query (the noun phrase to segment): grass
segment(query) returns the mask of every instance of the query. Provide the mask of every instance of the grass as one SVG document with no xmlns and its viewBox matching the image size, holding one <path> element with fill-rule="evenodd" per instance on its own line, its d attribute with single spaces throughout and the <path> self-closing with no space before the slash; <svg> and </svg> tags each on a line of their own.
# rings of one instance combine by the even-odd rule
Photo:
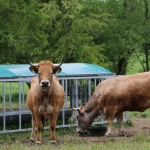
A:
<svg viewBox="0 0 150 150">
<path fill-rule="evenodd" d="M 19 108 L 19 96 L 20 96 L 22 105 L 22 108 L 27 108 L 26 106 L 25 99 L 26 101 L 26 96 L 29 89 L 26 83 L 21 82 L 21 84 L 18 83 L 20 82 L 0 82 L 0 108 L 3 108 L 4 102 L 4 96 L 5 98 L 5 103 L 6 111 L 9 110 L 15 110 Z M 22 94 L 20 95 L 19 94 L 19 90 L 20 90 Z M 5 86 L 5 90 L 4 88 Z M 23 100 L 24 98 L 24 102 Z M 3 94 L 4 93 L 6 94 Z"/>
<path fill-rule="evenodd" d="M 14 150 L 28 150 L 32 149 L 39 150 L 70 150 L 97 150 L 101 149 L 106 150 L 146 150 L 150 149 L 150 136 L 140 133 L 132 137 L 116 138 L 115 139 L 110 137 L 108 140 L 99 140 L 98 136 L 95 140 L 90 140 L 92 139 L 87 137 L 83 138 L 78 136 L 74 136 L 75 132 L 75 127 L 70 127 L 72 128 L 62 129 L 57 129 L 58 145 L 52 145 L 50 144 L 49 135 L 49 131 L 45 129 L 42 135 L 43 142 L 41 145 L 37 145 L 33 143 L 30 143 L 28 140 L 30 136 L 30 132 L 21 132 L 17 133 L 1 134 L 0 137 L 0 150 L 5 150 L 9 149 Z M 142 67 L 138 60 L 134 60 L 134 65 L 130 66 L 131 65 L 128 65 L 127 74 L 134 74 L 142 71 Z M 138 112 L 129 112 L 129 115 L 130 119 L 135 117 L 140 118 L 150 118 L 150 109 L 149 109 L 142 113 Z M 6 102 L 7 108 L 10 108 L 9 97 L 9 85 L 10 84 L 6 83 Z M 12 100 L 13 106 L 11 107 L 16 108 L 18 107 L 18 94 L 14 94 Z M 16 83 L 12 83 L 12 87 L 13 93 L 18 93 L 18 84 Z M 3 100 L 2 102 L 3 96 L 1 91 L 0 96 L 0 108 L 4 107 L 3 106 Z M 125 127 L 132 126 L 133 124 L 131 120 L 129 120 L 127 124 L 124 124 Z M 25 91 L 28 91 L 28 88 L 25 84 Z M 116 128 L 117 126 L 118 125 L 114 123 L 113 127 Z M 2 85 L 0 82 L 0 87 L 2 90 Z M 74 137 L 71 139 L 69 138 Z M 132 58 L 131 61 L 133 61 Z"/>
<path fill-rule="evenodd" d="M 57 129 L 56 132 L 58 144 L 54 145 L 50 144 L 49 134 L 49 130 L 44 130 L 43 134 L 42 132 L 42 137 L 43 141 L 41 145 L 37 145 L 28 141 L 28 140 L 30 136 L 30 132 L 26 132 L 14 133 L 4 134 L 0 135 L 0 150 L 5 150 L 9 149 L 14 150 L 28 150 L 32 149 L 39 150 L 50 150 L 48 149 L 55 150 L 97 150 L 101 149 L 108 150 L 145 150 L 149 149 L 150 143 L 150 136 L 147 135 L 149 134 L 138 133 L 137 135 L 130 137 L 107 137 L 102 138 L 96 137 L 93 141 L 91 137 L 82 137 L 78 136 L 75 132 L 75 127 L 71 127 L 69 128 Z M 135 112 L 130 112 L 130 119 L 128 123 L 124 123 L 125 128 L 126 128 L 133 125 L 132 121 L 132 118 L 138 117 L 139 118 L 143 116 L 143 114 L 147 114 L 145 118 L 150 118 L 150 109 L 149 109 L 142 113 L 136 113 L 136 115 L 135 116 Z M 114 123 L 113 128 L 117 127 L 116 123 Z"/>
<path fill-rule="evenodd" d="M 137 111 L 133 112 L 129 112 L 129 116 L 132 117 L 137 117 L 146 118 L 150 118 L 150 109 L 148 109 L 144 112 L 135 112 Z"/>
<path fill-rule="evenodd" d="M 143 72 L 143 68 L 141 64 L 138 59 L 134 56 L 135 57 L 130 57 L 130 59 L 128 61 L 127 70 L 126 75 L 135 74 L 141 72 Z M 145 59 L 143 57 L 145 56 L 140 56 L 140 60 L 141 60 Z"/>
<path fill-rule="evenodd" d="M 149 145 L 150 139 L 150 137 L 141 133 L 140 133 L 133 137 L 127 138 L 129 137 L 122 138 L 118 138 L 112 139 L 114 138 L 108 138 L 108 140 L 104 141 L 100 141 L 97 136 L 97 140 L 93 141 L 90 141 L 90 140 L 87 142 L 86 138 L 78 137 L 78 139 L 71 140 L 69 136 L 66 135 L 71 134 L 72 134 L 72 131 L 69 133 L 64 130 L 58 137 L 59 143 L 58 145 L 51 145 L 49 140 L 43 139 L 46 141 L 42 143 L 44 144 L 38 145 L 37 145 L 33 143 L 27 142 L 28 136 L 29 138 L 29 133 L 16 133 L 3 136 L 3 137 L 0 142 L 0 149 L 3 150 L 9 149 L 14 150 L 28 150 L 32 149 L 39 150 L 50 150 L 48 149 L 55 150 L 97 150 L 101 149 L 108 150 L 145 150 L 149 149 L 150 143 Z M 45 131 L 43 137 L 43 138 L 47 136 L 48 136 L 48 132 Z M 56 133 L 59 134 L 59 131 Z M 5 141 L 2 140 L 4 139 Z M 62 134 L 63 132 L 63 136 Z"/>
</svg>

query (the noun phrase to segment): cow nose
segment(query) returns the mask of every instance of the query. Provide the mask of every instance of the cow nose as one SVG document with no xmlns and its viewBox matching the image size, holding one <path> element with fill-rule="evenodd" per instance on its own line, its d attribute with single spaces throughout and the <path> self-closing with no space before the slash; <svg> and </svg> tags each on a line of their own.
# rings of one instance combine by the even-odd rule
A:
<svg viewBox="0 0 150 150">
<path fill-rule="evenodd" d="M 42 80 L 41 83 L 42 88 L 43 87 L 47 87 L 50 86 L 50 82 L 47 80 Z"/>
<path fill-rule="evenodd" d="M 50 82 L 44 81 L 42 83 L 43 86 L 48 86 L 48 83 Z"/>
</svg>

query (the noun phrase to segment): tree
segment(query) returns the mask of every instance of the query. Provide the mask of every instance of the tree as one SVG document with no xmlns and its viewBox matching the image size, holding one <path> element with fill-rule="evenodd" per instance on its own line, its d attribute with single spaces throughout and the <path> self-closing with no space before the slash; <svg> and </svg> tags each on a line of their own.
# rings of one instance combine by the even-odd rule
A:
<svg viewBox="0 0 150 150">
<path fill-rule="evenodd" d="M 0 25 L 0 38 L 1 58 L 0 62 L 3 63 L 22 63 L 26 61 L 25 56 L 29 55 L 36 55 L 40 48 L 46 45 L 46 36 L 42 30 L 41 29 L 42 23 L 43 25 L 43 17 L 39 9 L 39 5 L 36 1 L 32 0 L 19 0 L 21 1 L 16 0 L 10 1 L 11 0 L 6 1 L 0 0 L 0 18 L 1 16 Z"/>
<path fill-rule="evenodd" d="M 48 35 L 48 42 L 49 44 L 43 49 L 43 53 L 41 53 L 41 57 L 45 57 L 44 54 L 45 52 L 47 55 L 47 57 L 53 57 L 55 62 L 60 61 L 60 56 L 64 58 L 64 62 L 68 63 L 71 62 L 87 62 L 97 64 L 102 64 L 106 58 L 102 53 L 103 49 L 103 44 L 96 44 L 94 40 L 96 36 L 102 29 L 103 24 L 105 24 L 104 22 L 100 21 L 100 18 L 104 18 L 106 16 L 102 15 L 97 12 L 93 12 L 94 8 L 91 9 L 89 3 L 84 1 L 74 0 L 69 1 L 65 0 L 58 0 L 56 1 L 52 0 L 48 2 L 50 3 L 43 3 L 43 8 L 40 10 L 47 15 L 48 19 L 47 23 L 44 30 Z"/>
<path fill-rule="evenodd" d="M 109 26 L 104 29 L 105 35 L 104 33 L 103 41 L 105 44 L 105 48 L 104 55 L 106 55 L 109 61 L 110 66 L 111 70 L 112 70 L 118 74 L 125 74 L 126 72 L 126 68 L 130 57 L 135 57 L 140 54 L 145 40 L 143 35 L 146 35 L 147 30 L 145 30 L 145 26 L 143 29 L 143 20 L 144 16 L 143 15 L 144 10 L 142 6 L 144 1 L 131 1 L 127 0 L 121 1 L 123 0 L 117 1 L 109 0 L 105 2 L 102 2 L 103 6 L 105 12 L 109 13 L 111 15 L 107 21 L 108 25 Z"/>
</svg>

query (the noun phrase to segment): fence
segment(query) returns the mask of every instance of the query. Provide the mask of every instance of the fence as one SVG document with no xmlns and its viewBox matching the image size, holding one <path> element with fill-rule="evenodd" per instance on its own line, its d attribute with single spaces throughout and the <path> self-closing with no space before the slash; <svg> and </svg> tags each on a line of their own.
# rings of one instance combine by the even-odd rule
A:
<svg viewBox="0 0 150 150">
<path fill-rule="evenodd" d="M 27 107 L 26 104 L 26 96 L 29 88 L 28 85 L 29 81 L 30 83 L 31 78 L 21 78 L 17 79 L 0 79 L 0 111 L 0 134 L 4 133 L 19 132 L 27 131 L 31 130 L 31 119 L 30 112 Z M 63 87 L 64 88 L 66 97 L 64 106 L 61 110 L 59 115 L 57 124 L 57 128 L 61 128 L 65 127 L 76 126 L 77 124 L 76 114 L 75 113 L 72 117 L 72 111 L 71 107 L 76 107 L 80 105 L 85 105 L 98 83 L 106 79 L 112 77 L 116 77 L 114 76 L 95 76 L 91 77 L 64 77 L 59 78 L 60 82 Z M 108 123 L 103 119 L 99 117 L 94 121 L 94 124 L 103 124 Z M 128 112 L 124 112 L 124 121 L 127 121 L 129 116 L 128 117 Z M 46 129 L 49 128 L 47 123 L 44 128 Z M 69 119 L 72 118 L 74 119 Z"/>
</svg>

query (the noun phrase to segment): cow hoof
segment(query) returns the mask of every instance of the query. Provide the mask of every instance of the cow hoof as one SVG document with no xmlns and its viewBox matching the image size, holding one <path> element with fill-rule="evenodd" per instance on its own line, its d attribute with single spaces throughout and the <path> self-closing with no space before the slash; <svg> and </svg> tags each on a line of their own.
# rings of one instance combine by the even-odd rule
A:
<svg viewBox="0 0 150 150">
<path fill-rule="evenodd" d="M 123 137 L 124 135 L 124 131 L 121 131 L 118 135 L 119 137 Z"/>
<path fill-rule="evenodd" d="M 52 144 L 56 145 L 56 140 L 52 140 L 51 143 Z"/>
<path fill-rule="evenodd" d="M 107 134 L 105 134 L 106 137 L 110 137 L 111 135 L 111 133 Z"/>
<path fill-rule="evenodd" d="M 41 141 L 36 141 L 36 144 L 41 144 Z"/>
<path fill-rule="evenodd" d="M 34 138 L 30 138 L 30 140 L 28 141 L 35 142 Z"/>
</svg>

